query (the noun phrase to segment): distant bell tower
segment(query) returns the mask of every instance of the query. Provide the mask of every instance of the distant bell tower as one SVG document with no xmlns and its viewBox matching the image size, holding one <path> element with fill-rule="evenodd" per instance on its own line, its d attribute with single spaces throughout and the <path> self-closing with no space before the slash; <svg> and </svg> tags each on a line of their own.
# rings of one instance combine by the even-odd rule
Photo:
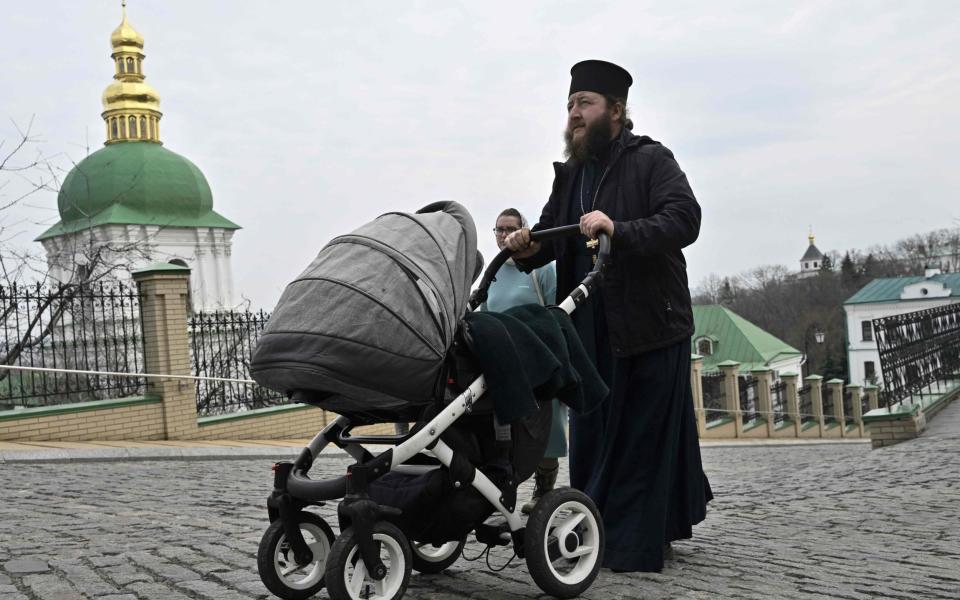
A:
<svg viewBox="0 0 960 600">
<path fill-rule="evenodd" d="M 824 255 L 815 245 L 815 238 L 811 229 L 808 235 L 809 245 L 805 252 L 800 260 L 800 268 L 799 277 L 809 277 L 818 273 L 822 267 Z"/>
</svg>

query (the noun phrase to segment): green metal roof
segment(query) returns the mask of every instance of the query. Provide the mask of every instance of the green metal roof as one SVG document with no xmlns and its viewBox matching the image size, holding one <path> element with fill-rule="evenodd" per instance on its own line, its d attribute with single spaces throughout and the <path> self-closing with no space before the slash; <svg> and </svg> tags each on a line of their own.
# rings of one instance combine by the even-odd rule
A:
<svg viewBox="0 0 960 600">
<path fill-rule="evenodd" d="M 937 275 L 927 278 L 920 276 L 875 279 L 869 283 L 844 302 L 845 305 L 856 304 L 886 302 L 897 302 L 902 301 L 900 297 L 904 287 L 925 281 L 939 282 L 952 291 L 950 297 L 960 297 L 960 273 L 949 273 Z"/>
<path fill-rule="evenodd" d="M 715 340 L 712 355 L 703 357 L 703 372 L 717 371 L 718 363 L 732 360 L 740 363 L 740 372 L 747 372 L 754 369 L 769 366 L 770 362 L 791 356 L 801 356 L 802 352 L 796 349 L 733 312 L 725 307 L 718 305 L 701 305 L 693 307 L 695 330 L 692 340 L 692 351 L 697 352 L 696 341 L 704 336 Z"/>
<path fill-rule="evenodd" d="M 108 145 L 87 157 L 75 166 L 65 178 L 58 196 L 58 207 L 61 220 L 38 237 L 39 240 L 106 224 L 134 224 L 167 227 L 215 227 L 238 230 L 238 225 L 214 212 L 211 190 L 201 171 L 189 160 L 153 142 L 125 142 Z"/>
</svg>

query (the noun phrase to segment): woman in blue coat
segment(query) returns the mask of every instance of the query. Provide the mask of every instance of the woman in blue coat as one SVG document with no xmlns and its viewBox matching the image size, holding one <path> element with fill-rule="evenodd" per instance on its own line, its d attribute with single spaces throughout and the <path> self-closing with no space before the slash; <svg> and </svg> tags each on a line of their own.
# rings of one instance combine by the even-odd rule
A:
<svg viewBox="0 0 960 600">
<path fill-rule="evenodd" d="M 556 303 L 556 271 L 552 263 L 527 273 L 521 272 L 511 258 L 498 272 L 495 280 L 489 288 L 487 301 L 481 305 L 480 310 L 501 312 L 511 307 L 526 304 L 550 305 Z M 566 409 L 555 399 L 553 403 L 553 420 L 546 452 L 535 473 L 535 487 L 532 499 L 521 507 L 524 513 L 529 513 L 539 498 L 554 488 L 559 470 L 559 458 L 567 456 L 566 425 L 567 418 Z M 505 237 L 527 225 L 526 221 L 516 209 L 507 208 L 498 216 L 494 230 L 498 247 L 503 250 Z"/>
</svg>

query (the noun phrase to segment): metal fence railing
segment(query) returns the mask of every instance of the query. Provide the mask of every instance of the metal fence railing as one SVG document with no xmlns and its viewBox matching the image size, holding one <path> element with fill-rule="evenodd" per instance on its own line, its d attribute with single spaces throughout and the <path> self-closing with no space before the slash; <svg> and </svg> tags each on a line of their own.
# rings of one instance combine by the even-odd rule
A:
<svg viewBox="0 0 960 600">
<path fill-rule="evenodd" d="M 755 421 L 759 418 L 758 380 L 753 377 L 740 377 L 739 386 L 739 404 L 742 422 L 745 424 Z"/>
<path fill-rule="evenodd" d="M 854 423 L 853 412 L 854 401 L 859 401 L 859 395 L 855 400 L 852 391 L 849 389 L 845 389 L 843 395 L 842 402 L 843 400 L 843 411 L 845 424 L 850 425 Z"/>
<path fill-rule="evenodd" d="M 798 411 L 799 409 L 801 423 L 814 422 L 812 395 L 812 389 L 809 384 L 803 386 L 798 392 Z"/>
<path fill-rule="evenodd" d="M 221 311 L 194 314 L 189 321 L 191 359 L 194 376 L 250 380 L 249 368 L 253 350 L 270 315 L 261 310 L 257 312 Z M 255 384 L 199 380 L 197 384 L 197 410 L 199 416 L 212 416 L 284 404 L 288 401 L 284 395 Z"/>
<path fill-rule="evenodd" d="M 939 393 L 941 384 L 953 383 L 960 372 L 960 302 L 937 307 L 873 320 L 884 383 L 882 394 L 883 404 L 887 407 L 906 401 L 913 401 L 927 393 L 935 386 Z"/>
<path fill-rule="evenodd" d="M 0 318 L 3 328 L 0 344 L 0 365 L 49 369 L 44 371 L 0 370 L 0 410 L 55 405 L 141 395 L 145 388 L 145 379 L 138 377 L 122 377 L 106 375 L 56 372 L 55 369 L 104 372 L 144 373 L 143 344 L 138 291 L 129 285 L 96 283 L 84 285 L 43 286 L 37 285 L 0 287 Z"/>
<path fill-rule="evenodd" d="M 724 377 L 722 373 L 707 373 L 702 375 L 703 404 L 705 416 L 707 420 L 712 420 L 721 418 L 727 415 L 728 412 L 725 405 L 725 394 Z"/>
<path fill-rule="evenodd" d="M 770 391 L 771 403 L 773 415 L 773 420 L 775 424 L 779 424 L 787 420 L 788 407 L 787 406 L 787 384 L 783 381 L 777 381 L 771 386 Z"/>
<path fill-rule="evenodd" d="M 826 388 L 821 391 L 822 403 L 822 407 L 823 423 L 832 423 L 836 421 L 835 416 L 834 396 L 830 388 Z"/>
</svg>

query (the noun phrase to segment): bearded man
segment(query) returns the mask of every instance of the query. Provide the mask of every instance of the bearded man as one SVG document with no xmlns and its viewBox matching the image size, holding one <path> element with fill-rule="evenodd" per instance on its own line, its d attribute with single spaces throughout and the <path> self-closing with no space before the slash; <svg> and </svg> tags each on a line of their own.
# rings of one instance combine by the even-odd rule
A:
<svg viewBox="0 0 960 600">
<path fill-rule="evenodd" d="M 578 332 L 611 391 L 601 409 L 587 415 L 570 414 L 570 485 L 584 491 L 597 503 L 606 527 L 604 566 L 617 571 L 660 571 L 672 540 L 692 537 L 692 525 L 703 520 L 712 494 L 701 463 L 690 381 L 690 338 L 694 329 L 683 248 L 697 240 L 702 214 L 684 173 L 669 150 L 649 137 L 633 135 L 625 101 L 633 79 L 626 70 L 609 62 L 590 60 L 573 65 L 567 105 L 566 162 L 554 164 L 555 178 L 549 199 L 534 230 L 579 223 L 582 236 L 532 245 L 526 227 L 510 235 L 505 242 L 521 269 L 529 270 L 557 260 L 558 300 L 566 297 L 592 268 L 594 255 L 585 243 L 602 232 L 611 237 L 612 255 L 601 287 L 572 316 Z"/>
</svg>

